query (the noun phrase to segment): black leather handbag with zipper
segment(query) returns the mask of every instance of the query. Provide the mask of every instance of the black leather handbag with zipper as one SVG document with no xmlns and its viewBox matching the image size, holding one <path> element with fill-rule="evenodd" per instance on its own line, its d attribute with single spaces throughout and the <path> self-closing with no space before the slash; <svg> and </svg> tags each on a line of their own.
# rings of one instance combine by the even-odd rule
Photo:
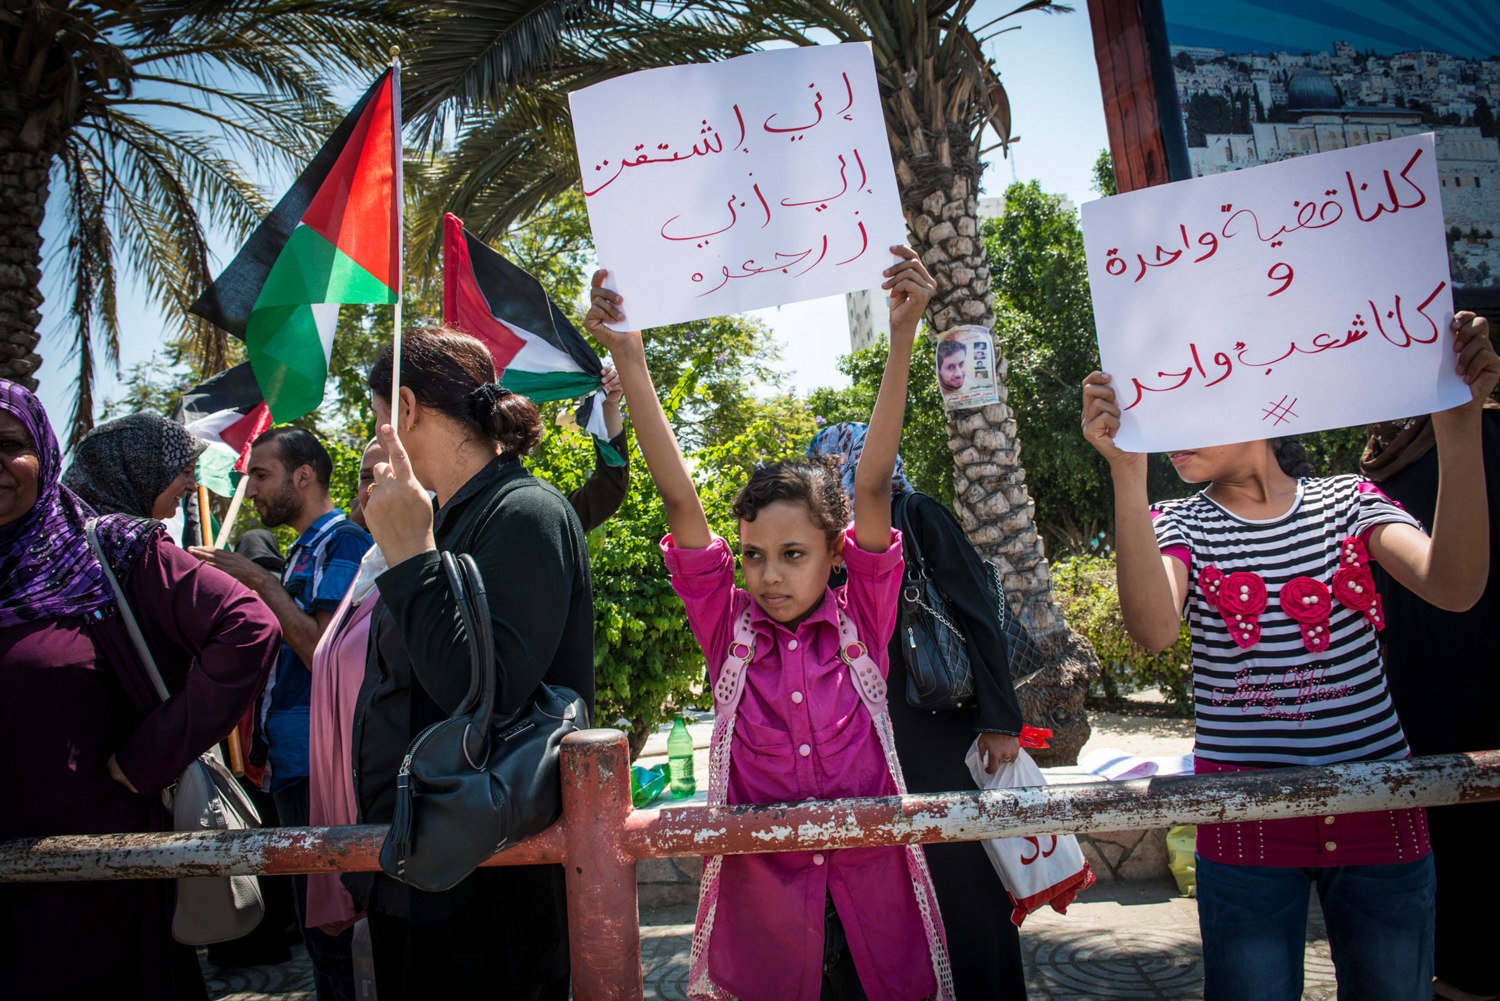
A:
<svg viewBox="0 0 1500 1001">
<path fill-rule="evenodd" d="M 441 553 L 442 565 L 459 607 L 470 648 L 471 676 L 468 693 L 450 718 L 427 727 L 411 743 L 398 771 L 395 812 L 379 856 L 384 873 L 425 892 L 451 889 L 496 852 L 541 832 L 561 816 L 560 743 L 566 734 L 588 727 L 588 711 L 583 699 L 569 688 L 540 684 L 519 710 L 503 717 L 493 713 L 496 685 L 491 621 L 483 582 L 471 556 Z"/>
<path fill-rule="evenodd" d="M 934 711 L 964 709 L 976 703 L 975 682 L 966 639 L 951 602 L 934 581 L 911 527 L 908 504 L 913 494 L 904 494 L 895 502 L 893 523 L 902 533 L 905 564 L 898 627 L 903 660 L 907 668 L 907 701 L 912 707 Z M 1005 638 L 1007 662 L 1013 682 L 1020 686 L 1047 663 L 1042 651 L 1021 617 L 1009 605 L 997 567 L 985 560 L 991 600 L 999 629 Z"/>
</svg>

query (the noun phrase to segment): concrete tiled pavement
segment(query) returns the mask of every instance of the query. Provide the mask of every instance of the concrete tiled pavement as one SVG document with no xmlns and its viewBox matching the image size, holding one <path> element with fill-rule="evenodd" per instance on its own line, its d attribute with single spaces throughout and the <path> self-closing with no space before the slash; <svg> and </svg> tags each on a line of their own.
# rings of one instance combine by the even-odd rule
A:
<svg viewBox="0 0 1500 1001">
<path fill-rule="evenodd" d="M 1195 901 L 1177 896 L 1170 880 L 1096 884 L 1069 908 L 1067 916 L 1044 910 L 1028 917 L 1022 933 L 1031 1001 L 1192 1001 L 1201 998 L 1201 962 Z M 686 981 L 694 908 L 688 904 L 642 910 L 642 965 L 647 997 L 667 1001 L 686 1001 Z M 312 999 L 310 970 L 299 946 L 293 962 L 279 967 L 259 967 L 219 974 L 210 967 L 210 997 L 227 1001 L 303 1001 Z M 1305 1001 L 1332 1001 L 1336 990 L 1322 921 L 1314 896 L 1308 929 Z"/>
</svg>

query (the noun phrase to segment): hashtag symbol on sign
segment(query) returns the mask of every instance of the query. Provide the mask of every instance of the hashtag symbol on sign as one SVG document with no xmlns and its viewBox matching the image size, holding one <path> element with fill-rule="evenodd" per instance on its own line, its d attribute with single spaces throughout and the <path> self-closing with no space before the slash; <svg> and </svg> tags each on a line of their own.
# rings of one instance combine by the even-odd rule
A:
<svg viewBox="0 0 1500 1001">
<path fill-rule="evenodd" d="M 1298 402 L 1298 398 L 1291 398 L 1289 404 L 1287 396 L 1283 396 L 1281 401 L 1273 404 L 1263 410 L 1263 420 L 1274 418 L 1275 425 L 1288 422 L 1289 418 L 1295 418 L 1299 416 L 1291 409 Z"/>
</svg>

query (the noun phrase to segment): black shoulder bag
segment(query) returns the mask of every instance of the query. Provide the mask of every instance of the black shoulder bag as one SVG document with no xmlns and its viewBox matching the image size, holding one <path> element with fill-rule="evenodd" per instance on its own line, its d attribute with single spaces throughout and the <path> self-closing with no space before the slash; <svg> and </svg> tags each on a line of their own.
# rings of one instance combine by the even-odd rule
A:
<svg viewBox="0 0 1500 1001">
<path fill-rule="evenodd" d="M 458 884 L 494 853 L 543 831 L 560 817 L 560 742 L 565 735 L 588 726 L 588 710 L 581 696 L 569 689 L 541 684 L 519 711 L 506 717 L 493 715 L 496 685 L 491 621 L 483 582 L 471 556 L 441 553 L 442 565 L 459 607 L 470 648 L 471 682 L 464 699 L 449 719 L 429 726 L 412 741 L 398 772 L 395 814 L 378 858 L 384 873 L 423 891 L 443 891 Z"/>
<path fill-rule="evenodd" d="M 972 705 L 975 699 L 975 684 L 965 636 L 956 624 L 957 617 L 948 598 L 934 582 L 911 529 L 908 507 L 912 493 L 899 496 L 895 506 L 895 520 L 902 534 L 903 557 L 905 562 L 900 605 L 901 617 L 898 625 L 902 655 L 907 671 L 906 700 L 914 708 L 933 711 L 962 709 Z"/>
<path fill-rule="evenodd" d="M 907 701 L 912 707 L 933 711 L 957 710 L 975 704 L 974 678 L 965 636 L 956 623 L 957 617 L 950 601 L 931 578 L 928 566 L 912 532 L 908 506 L 912 494 L 903 494 L 895 503 L 895 523 L 902 533 L 905 565 L 901 602 L 900 634 L 902 655 L 907 669 Z M 1020 682 L 1046 664 L 1040 648 L 1022 620 L 1009 606 L 998 569 L 986 560 L 998 626 L 1006 638 L 1008 663 L 1013 681 Z"/>
</svg>

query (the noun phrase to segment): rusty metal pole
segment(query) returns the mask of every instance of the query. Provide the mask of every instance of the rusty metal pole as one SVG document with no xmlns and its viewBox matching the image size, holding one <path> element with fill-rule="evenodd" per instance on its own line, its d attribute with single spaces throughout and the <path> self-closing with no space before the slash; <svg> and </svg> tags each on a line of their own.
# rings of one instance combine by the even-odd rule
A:
<svg viewBox="0 0 1500 1001">
<path fill-rule="evenodd" d="M 611 731 L 590 731 L 597 736 L 580 748 L 595 764 L 592 772 L 580 765 L 576 780 L 590 779 L 589 797 L 602 798 L 580 813 L 580 822 L 604 825 L 590 835 L 571 830 L 568 816 L 545 832 L 486 861 L 485 865 L 564 863 L 579 848 L 591 854 L 591 874 L 600 865 L 616 865 L 618 881 L 634 886 L 623 867 L 629 859 L 759 852 L 796 851 L 1103 831 L 1197 823 L 1218 823 L 1500 800 L 1500 750 L 1372 762 L 1004 790 L 956 792 L 784 804 L 630 810 L 624 748 L 615 750 Z M 0 841 L 0 883 L 375 870 L 384 827 L 262 829 L 227 832 L 64 835 Z"/>
<path fill-rule="evenodd" d="M 644 1001 L 635 860 L 625 849 L 621 835 L 632 808 L 629 778 L 629 750 L 626 735 L 617 730 L 597 729 L 569 734 L 562 743 L 562 793 L 568 920 L 573 996 L 578 1001 Z"/>
</svg>

